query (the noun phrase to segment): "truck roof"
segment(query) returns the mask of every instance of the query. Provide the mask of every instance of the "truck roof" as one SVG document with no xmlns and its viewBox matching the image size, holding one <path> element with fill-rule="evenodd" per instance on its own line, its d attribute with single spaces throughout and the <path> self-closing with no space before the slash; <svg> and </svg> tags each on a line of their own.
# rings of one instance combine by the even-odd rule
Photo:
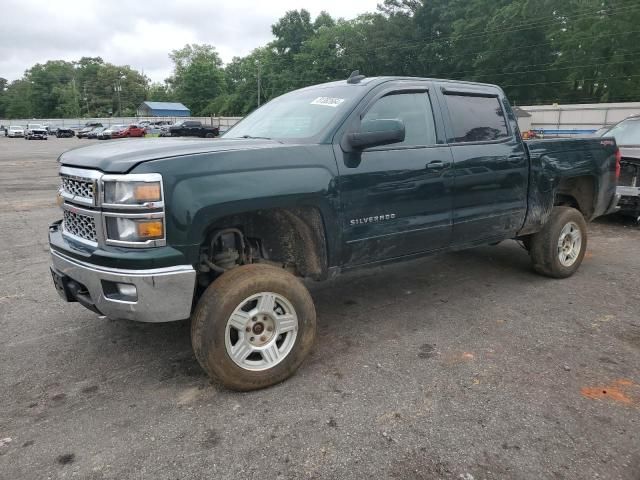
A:
<svg viewBox="0 0 640 480">
<path fill-rule="evenodd" d="M 448 83 L 454 85 L 462 85 L 484 87 L 495 89 L 502 90 L 498 85 L 485 83 L 446 79 L 423 77 L 397 76 L 381 76 L 377 77 L 366 77 L 360 80 L 356 83 L 350 83 L 346 80 L 340 80 L 318 84 L 302 88 L 301 90 L 335 86 L 355 86 L 353 87 L 364 86 L 373 87 L 386 82 L 391 81 L 403 80 L 404 81 L 426 81 L 442 83 Z"/>
</svg>

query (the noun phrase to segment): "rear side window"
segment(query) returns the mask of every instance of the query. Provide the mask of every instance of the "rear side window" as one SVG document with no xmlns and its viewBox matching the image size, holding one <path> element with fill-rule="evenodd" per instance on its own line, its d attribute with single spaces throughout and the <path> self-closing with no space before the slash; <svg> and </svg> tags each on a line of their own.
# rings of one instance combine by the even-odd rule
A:
<svg viewBox="0 0 640 480">
<path fill-rule="evenodd" d="M 449 140 L 454 143 L 467 142 L 474 142 L 500 140 L 509 136 L 503 110 L 498 97 L 482 97 L 463 95 L 447 94 L 445 97 L 451 120 L 453 131 L 453 138 Z"/>
</svg>

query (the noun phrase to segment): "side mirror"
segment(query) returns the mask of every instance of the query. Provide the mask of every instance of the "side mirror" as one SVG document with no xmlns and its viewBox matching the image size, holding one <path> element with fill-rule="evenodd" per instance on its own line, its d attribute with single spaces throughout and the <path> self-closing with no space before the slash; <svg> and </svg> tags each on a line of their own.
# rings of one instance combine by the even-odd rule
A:
<svg viewBox="0 0 640 480">
<path fill-rule="evenodd" d="M 347 134 L 347 141 L 349 146 L 355 150 L 361 150 L 367 148 L 398 143 L 404 141 L 405 137 L 405 128 L 404 124 L 401 120 L 393 119 L 379 119 L 375 120 L 369 120 L 362 122 L 360 131 Z"/>
</svg>

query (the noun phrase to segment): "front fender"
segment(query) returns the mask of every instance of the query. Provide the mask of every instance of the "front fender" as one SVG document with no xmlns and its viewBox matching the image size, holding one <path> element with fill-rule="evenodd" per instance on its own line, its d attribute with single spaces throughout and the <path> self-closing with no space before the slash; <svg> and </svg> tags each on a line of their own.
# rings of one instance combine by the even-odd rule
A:
<svg viewBox="0 0 640 480">
<path fill-rule="evenodd" d="M 231 215 L 259 210 L 310 206 L 318 208 L 322 215 L 326 230 L 327 246 L 331 252 L 337 245 L 338 206 L 337 169 L 331 145 L 311 145 L 307 146 L 286 146 L 264 150 L 248 150 L 190 155 L 147 162 L 136 168 L 135 172 L 155 172 L 162 173 L 167 215 L 166 224 L 168 245 L 189 246 L 201 245 L 205 238 L 208 228 L 219 219 Z"/>
</svg>

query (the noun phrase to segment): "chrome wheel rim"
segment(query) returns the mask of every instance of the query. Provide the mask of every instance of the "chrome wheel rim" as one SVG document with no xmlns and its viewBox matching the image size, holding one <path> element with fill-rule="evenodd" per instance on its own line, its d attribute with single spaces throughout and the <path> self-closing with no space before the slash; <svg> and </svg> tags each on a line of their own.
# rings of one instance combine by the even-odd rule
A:
<svg viewBox="0 0 640 480">
<path fill-rule="evenodd" d="M 284 296 L 271 292 L 262 292 L 250 296 L 239 304 L 227 321 L 225 333 L 225 345 L 227 354 L 235 364 L 244 369 L 252 371 L 263 371 L 274 367 L 285 359 L 291 351 L 295 343 L 298 330 L 298 317 L 291 303 Z"/>
<path fill-rule="evenodd" d="M 577 224 L 573 222 L 568 222 L 561 231 L 558 242 L 558 257 L 561 264 L 566 267 L 571 267 L 577 260 L 582 248 L 582 234 Z"/>
</svg>

